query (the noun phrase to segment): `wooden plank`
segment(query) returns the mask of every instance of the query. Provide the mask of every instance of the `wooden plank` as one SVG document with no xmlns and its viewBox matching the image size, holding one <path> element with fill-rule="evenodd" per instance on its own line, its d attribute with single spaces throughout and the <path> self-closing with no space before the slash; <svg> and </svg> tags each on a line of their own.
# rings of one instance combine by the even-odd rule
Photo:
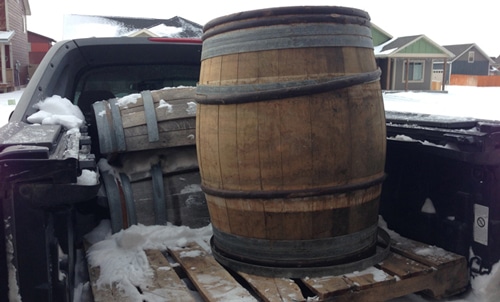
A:
<svg viewBox="0 0 500 302">
<path fill-rule="evenodd" d="M 125 297 L 121 296 L 114 285 L 112 286 L 109 285 L 97 286 L 97 282 L 99 278 L 100 274 L 100 267 L 93 267 L 89 265 L 87 267 L 89 274 L 89 282 L 92 290 L 93 300 L 95 302 L 106 302 L 121 301 L 126 302 L 131 301 Z M 86 239 L 83 243 L 85 251 L 89 250 L 91 245 Z"/>
<path fill-rule="evenodd" d="M 462 292 L 468 287 L 469 281 L 469 275 L 467 265 L 467 261 L 464 257 L 437 247 L 429 245 L 399 236 L 393 236 L 393 242 L 391 246 L 391 250 L 398 254 L 433 268 L 432 277 L 425 280 L 428 284 L 425 293 L 431 297 L 439 299 L 451 296 Z"/>
<path fill-rule="evenodd" d="M 352 288 L 359 291 L 364 290 L 375 287 L 384 286 L 390 283 L 396 282 L 396 278 L 388 274 L 382 270 L 378 269 L 374 267 L 369 268 L 359 272 L 355 272 L 344 275 L 344 277 L 348 284 L 352 284 Z"/>
<path fill-rule="evenodd" d="M 100 267 L 88 267 L 91 288 L 95 302 L 134 302 L 138 296 L 144 297 L 144 300 L 148 300 L 148 297 L 156 301 L 161 297 L 165 301 L 173 301 L 184 302 L 195 301 L 194 297 L 190 292 L 186 285 L 181 280 L 160 251 L 156 250 L 147 250 L 145 252 L 151 267 L 154 273 L 154 277 L 150 285 L 146 287 L 138 289 L 137 296 L 133 297 L 122 292 L 117 288 L 115 284 L 111 285 L 96 286 L 100 273 Z"/>
<path fill-rule="evenodd" d="M 468 285 L 468 273 L 466 261 L 464 257 L 442 250 L 435 251 L 434 249 L 422 251 L 428 245 L 397 237 L 393 244 L 396 248 L 385 260 L 373 267 L 363 272 L 347 274 L 343 276 L 337 276 L 303 279 L 302 281 L 322 300 L 334 297 L 336 302 L 346 301 L 360 301 L 365 302 L 384 301 L 414 293 L 419 292 L 436 299 L 446 298 L 465 291 Z M 386 272 L 386 277 L 379 272 Z M 431 254 L 432 250 L 438 254 Z M 374 271 L 375 266 L 379 271 Z M 407 257 L 408 254 L 413 258 Z"/>
<path fill-rule="evenodd" d="M 390 248 L 397 253 L 426 265 L 437 268 L 444 266 L 451 266 L 461 261 L 463 257 L 459 255 L 450 252 L 438 247 L 429 245 L 400 236 L 396 238 L 393 238 L 393 243 Z"/>
<path fill-rule="evenodd" d="M 397 279 L 385 272 L 374 267 L 369 268 L 359 272 L 355 272 L 340 276 L 328 276 L 317 278 L 307 278 L 302 280 L 320 299 L 324 299 L 345 294 L 349 292 L 367 290 L 365 289 L 376 287 L 382 287 L 390 283 L 395 283 Z"/>
<path fill-rule="evenodd" d="M 174 147 L 189 146 L 195 146 L 195 135 L 196 131 L 193 127 L 193 129 L 183 129 L 174 131 L 164 132 L 160 132 L 159 137 L 161 138 L 155 142 L 149 142 L 149 139 L 147 135 L 137 136 L 126 136 L 125 138 L 127 150 L 137 151 L 142 150 L 146 150 L 166 148 Z"/>
<path fill-rule="evenodd" d="M 167 103 L 163 104 L 155 103 L 155 110 L 156 116 L 158 123 L 165 122 L 165 121 L 174 120 L 191 117 L 194 118 L 196 113 L 196 106 L 193 99 L 189 99 L 185 100 L 163 100 Z M 132 109 L 122 110 L 122 118 L 123 128 L 128 128 L 146 124 L 146 119 L 143 107 L 135 107 Z"/>
<path fill-rule="evenodd" d="M 144 295 L 150 294 L 152 296 L 164 298 L 167 301 L 174 301 L 183 302 L 196 301 L 183 281 L 181 280 L 167 260 L 159 250 L 146 250 L 145 252 L 148 258 L 150 265 L 154 272 L 154 278 L 152 286 L 141 289 Z"/>
<path fill-rule="evenodd" d="M 425 265 L 397 254 L 391 253 L 385 260 L 376 266 L 392 275 L 395 275 L 402 279 L 404 279 L 423 274 L 428 274 L 434 270 L 430 267 Z"/>
<path fill-rule="evenodd" d="M 247 290 L 232 277 L 230 273 L 226 270 L 210 255 L 197 244 L 185 248 L 174 250 L 170 250 L 171 255 L 178 261 L 185 270 L 188 276 L 198 290 L 202 297 L 207 301 L 213 302 L 220 301 L 257 301 Z"/>
<path fill-rule="evenodd" d="M 97 286 L 97 281 L 99 277 L 100 273 L 100 267 L 92 267 L 88 267 L 90 283 L 92 290 L 93 297 L 95 302 L 105 302 L 120 301 L 121 297 L 117 297 L 116 288 L 107 285 L 100 287 Z"/>
<path fill-rule="evenodd" d="M 352 284 L 350 284 L 341 276 L 324 276 L 326 277 L 310 278 L 306 278 L 302 279 L 303 283 L 309 288 L 318 296 L 320 300 L 323 300 L 346 293 L 351 290 Z"/>
<path fill-rule="evenodd" d="M 247 274 L 242 272 L 237 273 L 244 278 L 252 287 L 262 299 L 266 302 L 294 302 L 305 301 L 305 300 L 299 287 L 293 280 L 284 278 L 276 278 L 259 276 Z"/>
</svg>

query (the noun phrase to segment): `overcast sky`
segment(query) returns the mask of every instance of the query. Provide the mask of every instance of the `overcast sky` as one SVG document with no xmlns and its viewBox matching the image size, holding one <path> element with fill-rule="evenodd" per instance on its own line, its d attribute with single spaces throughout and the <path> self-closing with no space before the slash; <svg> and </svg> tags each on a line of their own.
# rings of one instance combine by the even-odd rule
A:
<svg viewBox="0 0 500 302">
<path fill-rule="evenodd" d="M 496 57 L 500 55 L 499 17 L 497 13 L 500 7 L 500 1 L 492 0 L 477 0 L 470 2 L 462 2 L 454 0 L 418 0 L 414 1 L 396 0 L 301 0 L 261 0 L 239 1 L 216 0 L 66 0 L 29 0 L 32 15 L 28 17 L 28 30 L 56 39 L 61 40 L 63 31 L 62 27 L 64 14 L 74 14 L 168 19 L 175 16 L 179 16 L 202 25 L 215 18 L 237 12 L 264 8 L 284 6 L 319 5 L 329 5 L 353 7 L 367 11 L 371 17 L 371 21 L 395 37 L 424 34 L 438 44 L 443 45 L 475 43 L 488 55 Z"/>
</svg>

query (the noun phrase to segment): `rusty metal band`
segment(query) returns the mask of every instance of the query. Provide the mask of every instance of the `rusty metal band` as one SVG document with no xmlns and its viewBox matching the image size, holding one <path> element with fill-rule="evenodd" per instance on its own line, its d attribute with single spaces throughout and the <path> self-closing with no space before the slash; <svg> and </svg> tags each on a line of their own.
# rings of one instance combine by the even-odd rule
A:
<svg viewBox="0 0 500 302">
<path fill-rule="evenodd" d="M 141 96 L 143 100 L 145 118 L 146 120 L 146 124 L 148 132 L 148 138 L 149 142 L 154 142 L 159 141 L 159 134 L 158 125 L 154 103 L 153 97 L 151 91 L 147 90 L 141 92 Z"/>
<path fill-rule="evenodd" d="M 126 144 L 124 131 L 123 126 L 120 109 L 118 103 L 118 99 L 116 98 L 109 101 L 109 104 L 111 112 L 113 123 L 113 131 L 112 133 L 116 143 L 114 152 L 115 151 L 121 152 L 126 150 Z"/>
<path fill-rule="evenodd" d="M 385 230 L 378 228 L 377 232 L 378 242 L 374 254 L 360 259 L 338 264 L 330 264 L 326 263 L 320 266 L 292 266 L 288 267 L 267 265 L 257 263 L 247 262 L 242 259 L 238 259 L 220 251 L 214 243 L 213 236 L 211 241 L 212 253 L 215 259 L 221 264 L 234 270 L 256 275 L 281 278 L 299 278 L 310 277 L 333 276 L 345 274 L 363 270 L 383 261 L 390 254 L 390 236 Z M 313 248 L 308 249 L 312 250 Z"/>
<path fill-rule="evenodd" d="M 110 119 L 113 118 L 108 116 L 109 108 L 106 101 L 98 101 L 93 104 L 93 108 L 95 113 L 96 123 L 97 128 L 99 129 L 98 133 L 100 152 L 104 154 L 110 153 L 115 151 L 116 147 L 116 143 L 114 134 L 113 123 Z M 104 112 L 107 114 L 100 114 Z"/>
<path fill-rule="evenodd" d="M 347 259 L 354 259 L 374 246 L 377 241 L 377 224 L 373 225 L 360 231 L 340 236 L 319 239 L 299 240 L 276 240 L 252 238 L 240 236 L 223 232 L 212 226 L 213 232 L 213 242 L 218 250 L 232 256 L 241 258 L 248 262 L 273 265 L 274 266 L 297 266 L 327 263 L 337 263 L 346 262 Z"/>
<path fill-rule="evenodd" d="M 292 26 L 282 25 L 255 27 L 250 29 L 234 31 L 212 36 L 204 40 L 201 57 L 202 61 L 211 58 L 234 54 L 274 50 L 309 48 L 342 47 L 347 47 L 366 48 L 373 49 L 373 41 L 370 27 L 351 24 L 319 23 L 320 24 L 299 23 Z"/>
<path fill-rule="evenodd" d="M 322 93 L 372 82 L 379 80 L 381 73 L 380 69 L 373 71 L 351 75 L 341 76 L 324 81 L 316 80 L 281 82 L 267 84 L 251 85 L 219 86 L 215 86 L 197 85 L 196 101 L 200 104 L 207 105 L 241 104 L 246 103 L 268 101 L 293 97 L 297 97 L 314 94 Z"/>
<path fill-rule="evenodd" d="M 125 201 L 128 221 L 128 226 L 135 225 L 137 225 L 137 219 L 136 214 L 135 203 L 131 185 L 129 177 L 124 173 L 120 173 L 119 175 L 122 189 Z"/>
<path fill-rule="evenodd" d="M 260 190 L 250 191 L 228 190 L 208 187 L 208 186 L 202 184 L 201 188 L 204 193 L 214 196 L 224 198 L 237 199 L 241 198 L 246 199 L 261 199 L 284 198 L 299 198 L 319 196 L 350 192 L 356 190 L 366 189 L 380 184 L 385 180 L 386 176 L 384 173 L 384 175 L 369 181 L 359 183 L 344 185 L 326 187 L 312 188 L 300 190 L 286 190 L 264 191 Z"/>
<path fill-rule="evenodd" d="M 247 11 L 233 14 L 217 18 L 208 22 L 203 29 L 204 33 L 202 39 L 204 40 L 215 35 L 227 32 L 257 27 L 267 27 L 275 25 L 287 25 L 305 23 L 329 23 L 352 24 L 370 26 L 369 22 L 370 18 L 367 12 L 353 8 L 325 6 L 302 6 L 300 7 L 285 7 Z"/>
<path fill-rule="evenodd" d="M 152 184 L 153 204 L 155 219 L 155 224 L 160 225 L 165 225 L 167 222 L 167 213 L 165 196 L 165 190 L 164 185 L 162 168 L 159 163 L 152 166 L 151 169 Z"/>
<path fill-rule="evenodd" d="M 118 232 L 122 229 L 124 229 L 128 226 L 124 226 L 123 213 L 124 209 L 122 207 L 122 201 L 119 187 L 120 185 L 115 178 L 111 173 L 103 172 L 101 175 L 106 193 L 111 223 L 112 232 L 114 233 Z M 104 164 L 100 162 L 98 164 L 100 169 L 105 170 Z"/>
</svg>

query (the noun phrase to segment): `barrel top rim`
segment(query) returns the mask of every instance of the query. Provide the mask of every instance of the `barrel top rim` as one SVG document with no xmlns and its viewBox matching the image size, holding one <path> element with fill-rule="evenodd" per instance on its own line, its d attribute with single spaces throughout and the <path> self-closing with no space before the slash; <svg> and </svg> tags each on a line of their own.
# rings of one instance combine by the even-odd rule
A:
<svg viewBox="0 0 500 302">
<path fill-rule="evenodd" d="M 350 7 L 338 6 L 285 6 L 283 7 L 273 7 L 239 12 L 223 16 L 213 19 L 205 24 L 203 28 L 205 32 L 210 29 L 219 25 L 230 22 L 240 21 L 248 19 L 263 17 L 276 17 L 297 14 L 321 15 L 334 14 L 340 14 L 355 17 L 366 18 L 369 22 L 370 18 L 368 12 L 360 9 Z"/>
</svg>

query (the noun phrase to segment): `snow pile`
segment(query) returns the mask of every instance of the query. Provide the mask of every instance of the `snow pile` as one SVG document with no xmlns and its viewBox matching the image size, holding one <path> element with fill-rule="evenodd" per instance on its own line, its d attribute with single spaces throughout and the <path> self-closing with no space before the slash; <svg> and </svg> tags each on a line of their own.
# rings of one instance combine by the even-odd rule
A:
<svg viewBox="0 0 500 302">
<path fill-rule="evenodd" d="M 170 224 L 165 226 L 157 225 L 153 226 L 135 225 L 112 235 L 109 221 L 105 220 L 96 228 L 85 236 L 86 240 L 93 244 L 87 254 L 89 264 L 93 267 L 100 266 L 100 275 L 96 285 L 100 287 L 116 283 L 119 290 L 132 297 L 136 297 L 138 301 L 142 301 L 141 295 L 135 287 L 144 287 L 148 286 L 153 275 L 144 250 L 149 249 L 156 249 L 163 250 L 183 247 L 190 243 L 195 242 L 206 250 L 210 252 L 209 241 L 213 231 L 210 225 L 197 229 L 192 229 L 186 226 L 175 226 Z"/>
<path fill-rule="evenodd" d="M 44 124 L 61 125 L 68 129 L 80 128 L 85 120 L 84 116 L 79 107 L 71 103 L 68 99 L 55 95 L 44 100 L 34 105 L 34 108 L 38 109 L 39 111 L 29 116 L 27 119 L 30 123 L 39 124 Z"/>
<path fill-rule="evenodd" d="M 477 301 L 492 302 L 496 302 L 500 301 L 500 263 L 498 263 L 493 266 L 491 273 L 488 275 L 478 276 L 471 280 L 471 284 L 473 291 L 468 297 L 468 301 Z"/>
<path fill-rule="evenodd" d="M 124 96 L 117 100 L 117 104 L 119 107 L 126 108 L 130 104 L 135 104 L 140 97 L 141 99 L 141 94 L 139 93 L 134 93 L 132 94 L 131 94 Z"/>
</svg>

